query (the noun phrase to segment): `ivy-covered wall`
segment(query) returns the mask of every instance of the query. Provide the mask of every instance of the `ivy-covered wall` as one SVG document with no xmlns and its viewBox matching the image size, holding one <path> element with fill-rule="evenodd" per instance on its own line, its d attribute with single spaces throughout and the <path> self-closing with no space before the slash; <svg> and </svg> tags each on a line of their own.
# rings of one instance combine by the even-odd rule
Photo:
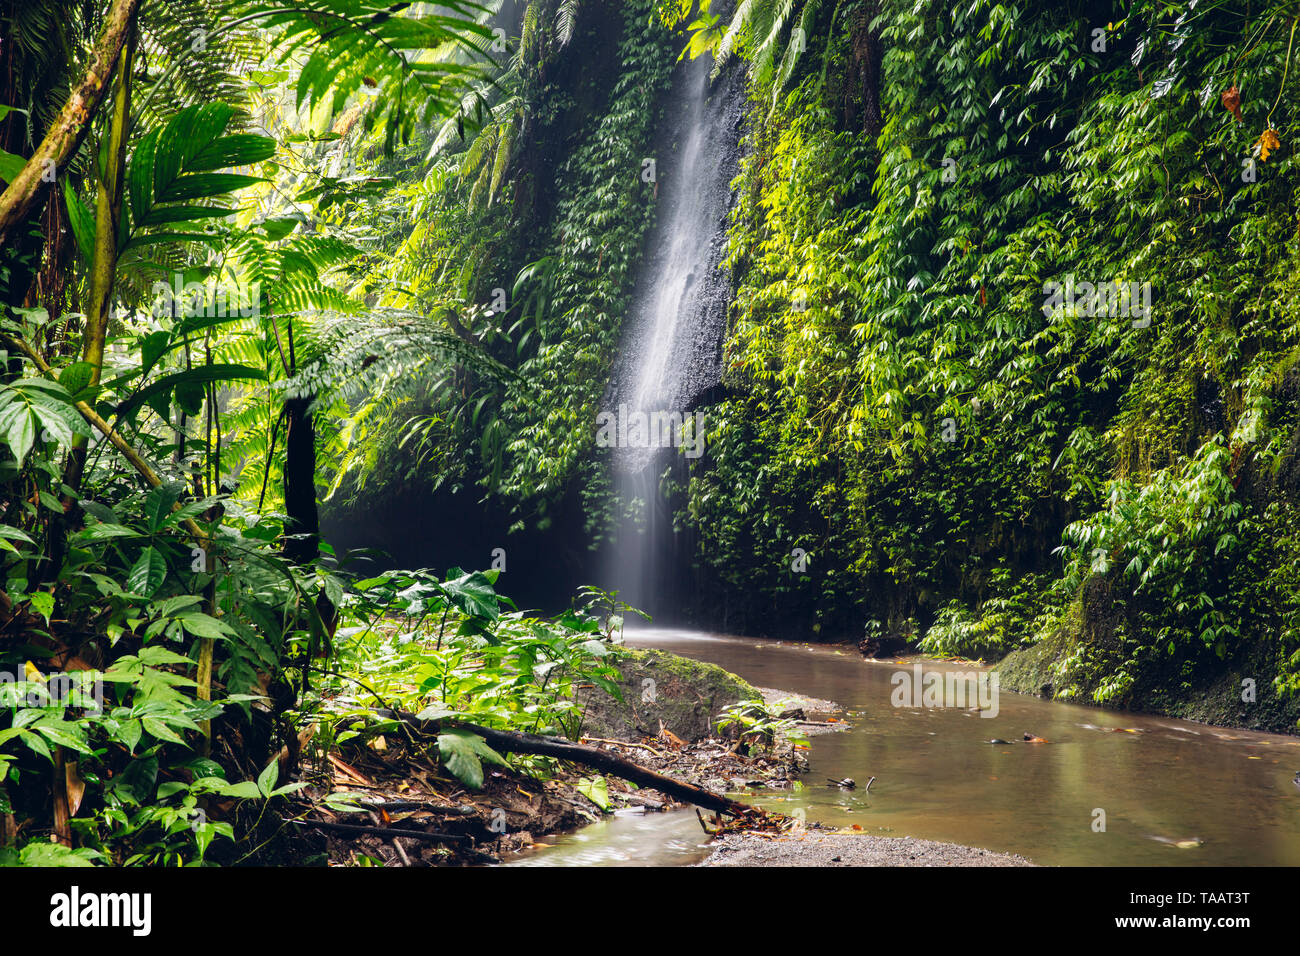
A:
<svg viewBox="0 0 1300 956">
<path fill-rule="evenodd" d="M 933 652 L 991 657 L 1051 639 L 1053 679 L 1021 681 L 1063 697 L 1164 710 L 1248 660 L 1260 701 L 1296 689 L 1300 608 L 1297 585 L 1296 252 L 1292 19 L 1234 4 L 1059 4 L 884 1 L 796 6 L 812 14 L 808 45 L 789 79 L 755 83 L 751 141 L 730 243 L 738 287 L 726 357 L 731 398 L 718 408 L 705 471 L 691 483 L 690 514 L 703 543 L 698 557 L 718 585 L 748 598 L 742 627 L 780 620 L 784 636 L 907 636 Z M 862 77 L 877 78 L 881 125 L 876 129 Z M 1244 707 L 1243 722 L 1294 722 Z"/>
</svg>

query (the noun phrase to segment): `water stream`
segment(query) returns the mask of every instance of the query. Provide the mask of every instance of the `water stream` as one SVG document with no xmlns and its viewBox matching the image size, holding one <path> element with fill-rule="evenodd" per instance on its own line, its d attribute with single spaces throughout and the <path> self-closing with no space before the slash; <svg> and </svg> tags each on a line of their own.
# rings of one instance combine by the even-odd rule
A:
<svg viewBox="0 0 1300 956">
<path fill-rule="evenodd" d="M 656 197 L 656 220 L 626 320 L 622 345 L 605 400 L 605 413 L 617 416 L 619 425 L 612 463 L 616 499 L 621 516 L 616 545 L 602 582 L 634 605 L 655 613 L 677 607 L 675 588 L 684 559 L 671 514 L 660 488 L 660 477 L 669 466 L 682 471 L 703 452 L 707 429 L 706 396 L 720 383 L 722 345 L 730 281 L 723 263 L 732 180 L 738 172 L 745 85 L 734 69 L 711 79 L 712 61 L 708 56 L 681 64 L 673 80 L 653 157 Z"/>
<path fill-rule="evenodd" d="M 1019 854 L 1044 865 L 1300 865 L 1300 790 L 1291 781 L 1300 765 L 1300 739 L 1097 709 L 1001 692 L 997 717 L 989 719 L 959 708 L 896 708 L 891 705 L 891 675 L 909 664 L 864 661 L 853 649 L 739 638 L 690 631 L 646 629 L 629 636 L 629 644 L 663 649 L 723 666 L 755 684 L 834 700 L 845 708 L 850 731 L 813 737 L 805 789 L 798 793 L 754 791 L 741 799 L 838 827 L 860 826 L 863 833 L 942 840 Z M 690 865 L 708 854 L 693 810 L 656 814 L 626 813 L 555 840 L 556 846 L 520 857 L 513 865 Z M 825 785 L 827 776 L 876 779 L 869 795 Z M 1105 810 L 1106 832 L 1093 831 L 1096 809 Z M 1026 731 L 1048 739 L 1044 745 L 1018 742 Z M 950 669 L 943 662 L 925 662 L 926 669 Z M 992 746 L 994 737 L 1014 742 Z"/>
</svg>

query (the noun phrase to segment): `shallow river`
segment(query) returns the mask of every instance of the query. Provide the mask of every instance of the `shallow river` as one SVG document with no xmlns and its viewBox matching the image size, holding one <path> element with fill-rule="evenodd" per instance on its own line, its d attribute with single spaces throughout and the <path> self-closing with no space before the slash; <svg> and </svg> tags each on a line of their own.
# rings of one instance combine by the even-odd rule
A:
<svg viewBox="0 0 1300 956">
<path fill-rule="evenodd" d="M 1300 865 L 1300 789 L 1291 780 L 1300 768 L 1300 739 L 1047 701 L 1003 691 L 997 698 L 998 716 L 989 719 L 962 707 L 893 707 L 891 676 L 912 663 L 865 662 L 852 647 L 838 648 L 730 637 L 683 630 L 644 629 L 629 633 L 629 645 L 660 648 L 722 666 L 754 684 L 834 700 L 844 708 L 850 731 L 811 737 L 810 766 L 803 791 L 744 794 L 744 800 L 838 827 L 860 826 L 864 833 L 943 840 L 1016 853 L 1045 865 Z M 659 814 L 621 813 L 517 859 L 512 865 L 688 865 L 706 856 L 705 837 L 692 809 Z M 825 783 L 827 777 L 857 779 L 859 788 L 848 792 Z M 972 670 L 926 660 L 925 670 Z M 1048 740 L 1045 744 L 1022 743 L 1026 731 Z M 1098 810 L 1104 811 L 1105 832 L 1097 832 Z M 862 787 L 874 775 L 869 795 Z"/>
</svg>

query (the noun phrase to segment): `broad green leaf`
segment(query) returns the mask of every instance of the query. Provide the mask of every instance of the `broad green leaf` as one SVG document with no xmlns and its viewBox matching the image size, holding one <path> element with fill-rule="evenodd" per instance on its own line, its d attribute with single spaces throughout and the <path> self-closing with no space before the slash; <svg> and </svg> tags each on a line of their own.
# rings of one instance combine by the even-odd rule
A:
<svg viewBox="0 0 1300 956">
<path fill-rule="evenodd" d="M 142 389 L 118 406 L 117 415 L 123 418 L 127 417 L 136 409 L 155 397 L 168 395 L 181 383 L 205 384 L 220 381 L 264 381 L 266 376 L 263 370 L 239 364 L 213 364 L 198 366 L 192 369 L 166 375 Z"/>
<path fill-rule="evenodd" d="M 185 742 L 167 723 L 157 717 L 143 717 L 141 721 L 143 728 L 158 740 L 181 744 Z"/>
<path fill-rule="evenodd" d="M 27 159 L 0 149 L 0 180 L 7 184 L 12 182 L 21 172 L 27 163 Z"/>
<path fill-rule="evenodd" d="M 144 508 L 144 515 L 149 532 L 155 532 L 161 528 L 166 518 L 172 512 L 172 507 L 176 502 L 184 488 L 183 482 L 166 482 L 157 486 L 150 491 L 145 501 Z"/>
<path fill-rule="evenodd" d="M 471 789 L 481 789 L 484 779 L 481 761 L 485 760 L 501 766 L 508 766 L 505 760 L 497 753 L 478 735 L 462 730 L 451 730 L 437 736 L 437 741 L 442 761 L 450 773 Z"/>
<path fill-rule="evenodd" d="M 88 266 L 93 262 L 94 254 L 95 228 L 94 214 L 78 197 L 72 185 L 72 177 L 63 177 L 64 198 L 75 242 L 84 262 Z"/>
<path fill-rule="evenodd" d="M 261 794 L 269 797 L 272 793 L 278 780 L 279 768 L 279 763 L 277 759 L 272 759 L 260 774 L 257 780 L 257 786 Z"/>
<path fill-rule="evenodd" d="M 121 525 L 100 522 L 87 527 L 75 537 L 79 539 L 88 540 L 103 540 L 118 537 L 138 537 L 141 533 Z"/>
<path fill-rule="evenodd" d="M 54 604 L 54 599 L 53 594 L 43 591 L 37 591 L 28 595 L 28 599 L 35 610 L 46 620 L 47 627 L 53 612 Z"/>
<path fill-rule="evenodd" d="M 91 848 L 70 848 L 58 843 L 34 840 L 22 848 L 19 854 L 20 865 L 26 867 L 71 867 L 82 868 L 95 866 L 98 861 L 104 860 L 104 854 Z"/>
<path fill-rule="evenodd" d="M 220 795 L 244 799 L 257 798 L 263 795 L 256 782 L 250 780 L 224 786 L 217 791 Z"/>
<path fill-rule="evenodd" d="M 60 371 L 58 379 L 60 384 L 67 390 L 69 394 L 74 396 L 89 385 L 95 367 L 90 363 L 78 360 Z"/>
<path fill-rule="evenodd" d="M 473 572 L 443 583 L 440 590 L 465 614 L 494 621 L 498 619 L 500 612 L 497 596 L 491 584 L 481 572 Z"/>
<path fill-rule="evenodd" d="M 35 544 L 34 540 L 28 535 L 20 529 L 7 525 L 0 524 L 0 538 L 22 541 L 29 544 Z"/>
<path fill-rule="evenodd" d="M 4 432 L 4 440 L 17 462 L 21 465 L 34 444 L 36 434 L 35 419 L 25 402 L 18 402 L 11 406 L 15 410 L 12 414 L 0 419 L 0 426 Z"/>
<path fill-rule="evenodd" d="M 84 753 L 92 752 L 86 739 L 84 730 L 77 724 L 53 718 L 46 717 L 34 724 L 32 729 L 53 743 Z"/>
<path fill-rule="evenodd" d="M 161 553 L 152 546 L 147 546 L 128 574 L 126 585 L 129 591 L 149 598 L 158 590 L 166 576 L 166 563 Z"/>
<path fill-rule="evenodd" d="M 142 735 L 142 724 L 138 719 L 128 718 L 122 722 L 113 736 L 127 747 L 129 751 L 133 753 Z"/>
<path fill-rule="evenodd" d="M 230 627 L 215 618 L 200 612 L 187 612 L 176 617 L 177 621 L 190 633 L 202 638 L 225 639 L 233 634 Z"/>
<path fill-rule="evenodd" d="M 582 778 L 575 784 L 575 788 L 594 803 L 603 811 L 609 811 L 610 803 L 606 778 L 601 775 L 589 778 Z"/>
</svg>

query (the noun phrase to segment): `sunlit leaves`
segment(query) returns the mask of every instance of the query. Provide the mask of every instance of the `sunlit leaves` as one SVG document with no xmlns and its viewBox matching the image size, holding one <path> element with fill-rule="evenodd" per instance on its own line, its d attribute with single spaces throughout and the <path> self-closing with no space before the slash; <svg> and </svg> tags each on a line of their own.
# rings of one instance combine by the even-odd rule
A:
<svg viewBox="0 0 1300 956">
<path fill-rule="evenodd" d="M 211 202 L 262 180 L 256 176 L 219 170 L 255 165 L 273 156 L 275 145 L 271 138 L 247 133 L 226 134 L 236 111 L 225 103 L 211 103 L 184 108 L 164 126 L 147 134 L 137 145 L 131 157 L 128 172 L 128 196 L 133 225 L 133 238 L 121 252 L 136 246 L 161 242 L 207 240 L 205 233 L 165 231 L 153 232 L 150 228 L 227 216 L 230 209 Z"/>
<path fill-rule="evenodd" d="M 352 97 L 362 94 L 372 106 L 366 118 L 367 127 L 382 122 L 387 150 L 406 140 L 416 124 L 455 114 L 468 81 L 485 78 L 486 53 L 495 37 L 485 22 L 488 8 L 461 0 L 439 4 L 436 14 L 360 0 L 306 0 L 288 7 L 273 7 L 269 16 L 259 18 L 259 26 L 275 31 L 277 51 L 283 63 L 296 56 L 305 56 L 293 90 L 299 103 L 326 103 L 337 114 Z M 266 8 L 260 3 L 236 4 L 238 12 L 253 12 Z"/>
<path fill-rule="evenodd" d="M 441 759 L 449 772 L 471 789 L 481 789 L 484 781 L 483 760 L 502 766 L 508 766 L 505 760 L 497 753 L 479 736 L 468 731 L 453 730 L 438 735 L 437 740 Z"/>
</svg>

